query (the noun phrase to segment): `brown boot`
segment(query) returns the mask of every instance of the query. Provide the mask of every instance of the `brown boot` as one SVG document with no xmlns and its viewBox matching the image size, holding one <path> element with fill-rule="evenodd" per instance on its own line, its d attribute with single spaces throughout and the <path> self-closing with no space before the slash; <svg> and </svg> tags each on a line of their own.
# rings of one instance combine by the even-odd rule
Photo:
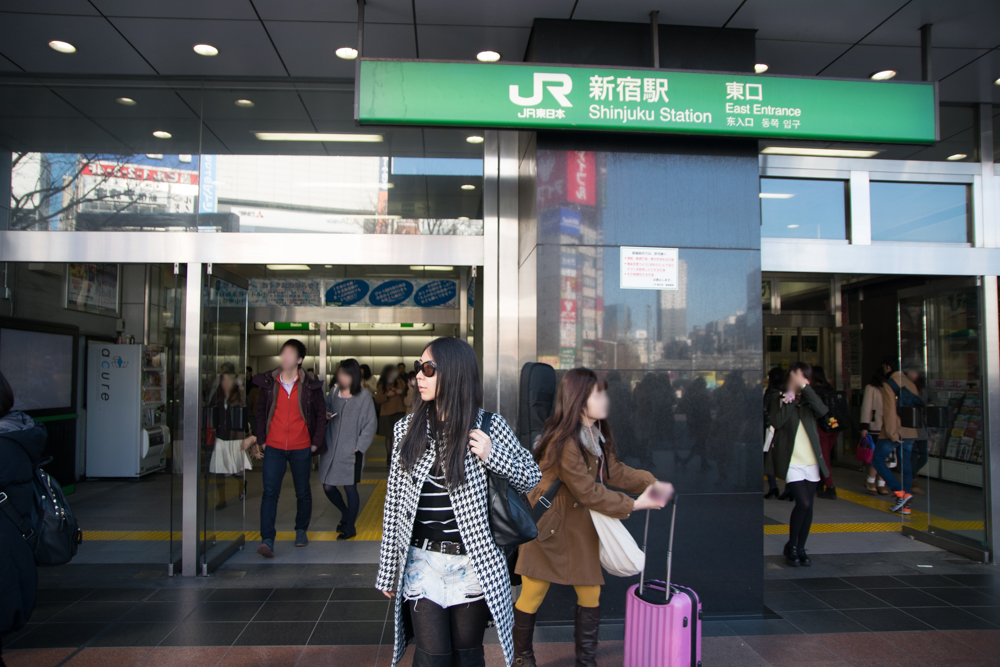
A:
<svg viewBox="0 0 1000 667">
<path fill-rule="evenodd" d="M 590 608 L 577 605 L 575 609 L 575 631 L 576 667 L 597 667 L 596 657 L 598 645 L 598 637 L 600 621 L 600 607 Z"/>
<path fill-rule="evenodd" d="M 514 664 L 519 667 L 537 667 L 533 651 L 533 634 L 535 626 L 536 615 L 521 611 L 515 605 L 514 610 L 513 640 L 514 644 Z"/>
</svg>

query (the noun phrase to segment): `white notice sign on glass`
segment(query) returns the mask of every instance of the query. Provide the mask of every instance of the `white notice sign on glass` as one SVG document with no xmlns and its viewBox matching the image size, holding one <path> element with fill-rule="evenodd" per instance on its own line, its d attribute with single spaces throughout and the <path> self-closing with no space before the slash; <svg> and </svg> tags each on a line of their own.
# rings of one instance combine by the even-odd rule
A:
<svg viewBox="0 0 1000 667">
<path fill-rule="evenodd" d="M 620 250 L 620 288 L 628 289 L 678 290 L 678 248 L 628 247 L 622 246 Z"/>
</svg>

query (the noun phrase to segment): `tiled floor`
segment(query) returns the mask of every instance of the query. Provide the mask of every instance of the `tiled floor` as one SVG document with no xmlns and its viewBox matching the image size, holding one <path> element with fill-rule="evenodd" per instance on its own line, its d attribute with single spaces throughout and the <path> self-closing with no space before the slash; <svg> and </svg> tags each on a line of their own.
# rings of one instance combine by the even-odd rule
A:
<svg viewBox="0 0 1000 667">
<path fill-rule="evenodd" d="M 5 658 L 9 665 L 131 665 L 142 664 L 367 665 L 386 664 L 391 650 L 392 623 L 388 601 L 378 592 L 368 587 L 254 587 L 235 582 L 230 587 L 112 587 L 99 589 L 64 587 L 43 589 L 31 625 L 3 639 Z M 914 574 L 778 579 L 765 580 L 765 613 L 755 618 L 705 617 L 703 665 L 1000 665 L 1000 573 L 971 574 Z M 536 630 L 544 665 L 572 665 L 572 628 L 549 624 Z M 621 665 L 624 628 L 621 619 L 608 619 L 602 627 L 603 665 Z M 492 630 L 487 637 L 490 665 L 502 663 Z"/>
</svg>

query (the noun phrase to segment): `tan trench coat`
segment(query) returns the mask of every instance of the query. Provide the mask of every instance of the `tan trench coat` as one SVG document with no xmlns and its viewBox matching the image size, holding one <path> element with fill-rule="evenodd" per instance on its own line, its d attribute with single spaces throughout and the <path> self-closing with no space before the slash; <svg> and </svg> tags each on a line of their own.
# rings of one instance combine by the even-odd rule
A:
<svg viewBox="0 0 1000 667">
<path fill-rule="evenodd" d="M 608 456 L 604 479 L 607 485 L 597 481 L 599 458 L 589 453 L 585 456 L 574 441 L 564 447 L 560 463 L 544 469 L 541 481 L 527 497 L 533 506 L 557 478 L 562 480 L 562 486 L 557 493 L 550 508 L 545 512 L 538 524 L 539 535 L 535 540 L 521 545 L 515 570 L 517 574 L 557 584 L 590 586 L 604 584 L 599 557 L 599 540 L 590 515 L 590 509 L 614 518 L 627 519 L 633 511 L 634 500 L 624 493 L 611 490 L 609 485 L 638 495 L 657 480 L 651 473 L 624 465 L 613 455 Z"/>
</svg>

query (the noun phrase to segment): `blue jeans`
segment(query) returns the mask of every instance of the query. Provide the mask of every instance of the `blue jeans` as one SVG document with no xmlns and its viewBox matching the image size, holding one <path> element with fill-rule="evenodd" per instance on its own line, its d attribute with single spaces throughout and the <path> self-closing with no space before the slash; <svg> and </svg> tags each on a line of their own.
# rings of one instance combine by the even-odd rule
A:
<svg viewBox="0 0 1000 667">
<path fill-rule="evenodd" d="M 311 449 L 285 450 L 267 446 L 264 450 L 262 475 L 263 481 L 263 495 L 261 503 L 260 518 L 261 522 L 260 531 L 262 540 L 274 540 L 276 535 L 275 525 L 278 500 L 286 468 L 290 466 L 292 475 L 297 503 L 295 530 L 306 530 L 310 523 L 312 508 L 310 480 Z"/>
<path fill-rule="evenodd" d="M 929 459 L 929 455 L 928 440 L 915 440 L 912 448 L 911 467 L 914 478 L 920 470 L 926 465 Z"/>
<path fill-rule="evenodd" d="M 876 444 L 872 462 L 873 466 L 889 487 L 894 491 L 904 490 L 908 493 L 912 491 L 913 472 L 911 463 L 912 451 L 914 440 L 910 439 L 903 440 L 902 443 L 896 443 L 886 439 L 879 439 Z M 903 481 L 902 486 L 885 462 L 892 449 L 902 447 L 902 452 L 897 457 L 902 473 Z"/>
</svg>

